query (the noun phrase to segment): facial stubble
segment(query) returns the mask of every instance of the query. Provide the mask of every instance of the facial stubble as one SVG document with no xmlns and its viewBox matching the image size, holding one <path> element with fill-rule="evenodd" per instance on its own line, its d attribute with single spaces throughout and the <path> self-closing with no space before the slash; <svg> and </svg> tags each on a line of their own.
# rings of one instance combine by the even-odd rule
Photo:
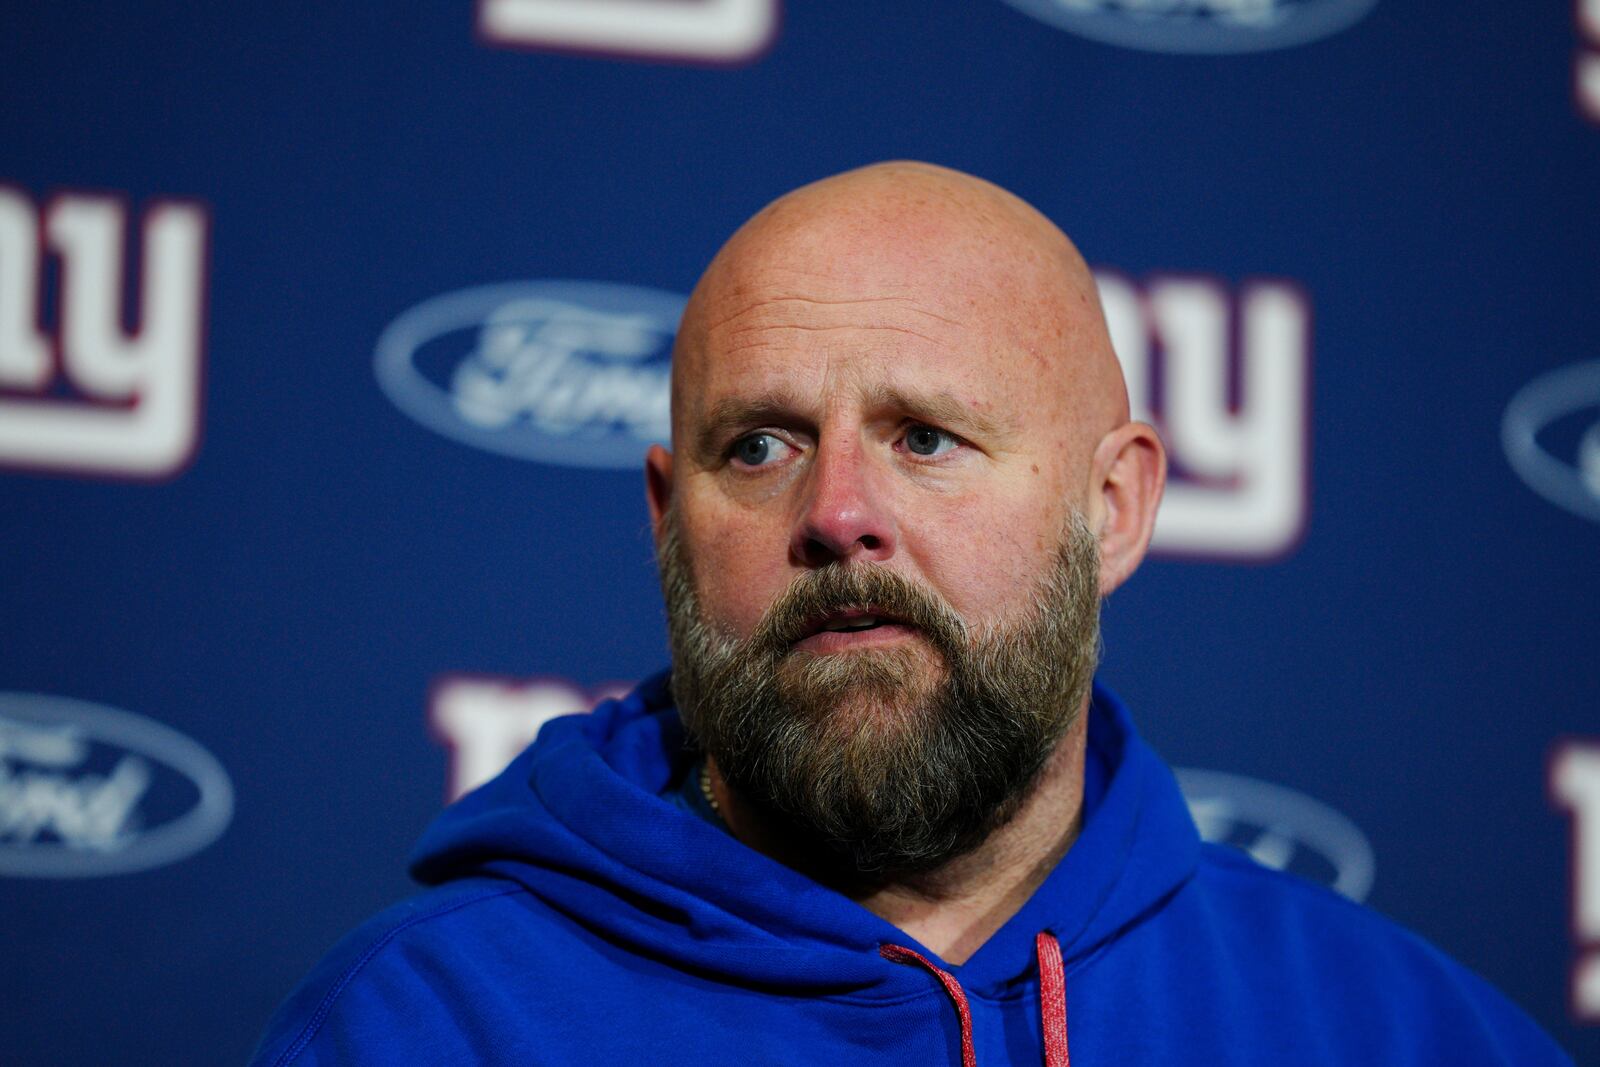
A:
<svg viewBox="0 0 1600 1067">
<path fill-rule="evenodd" d="M 672 690 L 690 739 L 713 757 L 722 779 L 741 799 L 778 824 L 804 849 L 832 856 L 854 875 L 875 880 L 931 871 L 970 851 L 1017 812 L 1084 704 L 1099 654 L 1098 542 L 1080 514 L 1072 513 L 1049 571 L 1037 583 L 1021 618 L 985 627 L 969 626 L 938 594 L 878 564 L 833 563 L 799 574 L 744 640 L 720 632 L 703 616 L 676 513 L 665 515 L 658 551 L 673 657 Z M 870 609 L 912 628 L 915 638 L 883 647 L 819 654 L 794 647 L 819 617 L 850 609 Z"/>
</svg>

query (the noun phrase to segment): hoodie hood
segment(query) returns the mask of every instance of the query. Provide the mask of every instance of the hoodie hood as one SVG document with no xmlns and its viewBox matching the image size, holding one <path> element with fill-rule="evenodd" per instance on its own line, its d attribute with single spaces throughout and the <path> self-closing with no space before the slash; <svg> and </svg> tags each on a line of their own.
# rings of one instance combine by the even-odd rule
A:
<svg viewBox="0 0 1600 1067">
<path fill-rule="evenodd" d="M 922 986 L 910 969 L 884 960 L 879 947 L 899 944 L 938 961 L 936 954 L 853 901 L 739 843 L 735 838 L 663 796 L 694 762 L 663 673 L 591 712 L 552 720 L 500 776 L 448 808 L 425 833 L 413 857 L 412 874 L 426 885 L 483 877 L 511 880 L 614 944 L 688 970 L 749 986 L 804 995 L 901 996 Z M 1155 910 L 1194 874 L 1199 858 L 1199 839 L 1171 772 L 1137 736 L 1121 702 L 1097 683 L 1089 710 L 1083 829 L 1067 854 L 1027 903 L 963 965 L 938 964 L 979 997 L 1004 998 L 1012 984 L 1035 975 L 1036 935 L 1054 934 L 1067 969 Z"/>
</svg>

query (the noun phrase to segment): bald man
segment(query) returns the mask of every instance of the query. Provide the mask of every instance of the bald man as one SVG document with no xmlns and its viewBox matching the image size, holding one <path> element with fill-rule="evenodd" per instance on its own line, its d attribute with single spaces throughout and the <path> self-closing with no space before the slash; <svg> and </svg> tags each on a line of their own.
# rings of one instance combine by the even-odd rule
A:
<svg viewBox="0 0 1600 1067">
<path fill-rule="evenodd" d="M 434 888 L 349 936 L 284 1005 L 258 1051 L 256 1063 L 588 1063 L 1203 1064 L 1566 1064 L 1545 1035 L 1485 984 L 1413 936 L 1325 891 L 1200 842 L 1169 770 L 1140 740 L 1117 698 L 1094 684 L 1100 600 L 1132 576 L 1147 550 L 1166 469 L 1160 440 L 1130 412 L 1089 271 L 1068 238 L 1023 200 L 974 177 L 923 164 L 891 163 L 835 176 L 777 199 L 730 238 L 694 289 L 676 341 L 672 385 L 673 451 L 651 448 L 645 475 L 669 624 L 673 670 L 587 715 L 554 721 L 499 779 L 448 809 L 420 844 L 414 874 Z"/>
</svg>

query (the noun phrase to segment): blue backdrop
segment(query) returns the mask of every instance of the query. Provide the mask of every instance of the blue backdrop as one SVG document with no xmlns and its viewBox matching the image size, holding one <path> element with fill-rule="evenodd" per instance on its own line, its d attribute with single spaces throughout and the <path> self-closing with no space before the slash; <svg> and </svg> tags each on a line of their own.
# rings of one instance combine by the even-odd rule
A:
<svg viewBox="0 0 1600 1067">
<path fill-rule="evenodd" d="M 539 724 L 662 666 L 667 656 L 638 467 L 646 444 L 664 434 L 666 356 L 678 306 L 720 240 L 768 199 L 805 181 L 878 159 L 913 156 L 972 171 L 1020 193 L 1071 232 L 1095 267 L 1136 404 L 1170 442 L 1176 474 L 1152 563 L 1107 605 L 1104 675 L 1183 778 L 1201 828 L 1394 915 L 1497 983 L 1585 1063 L 1600 1056 L 1600 652 L 1600 3 L 1415 5 L 1395 0 L 884 0 L 429 0 L 399 4 L 53 2 L 0 12 L 0 907 L 8 921 L 0 1058 L 9 1063 L 240 1062 L 278 1000 L 340 933 L 403 892 L 407 848 L 445 799 L 492 773 Z"/>
</svg>

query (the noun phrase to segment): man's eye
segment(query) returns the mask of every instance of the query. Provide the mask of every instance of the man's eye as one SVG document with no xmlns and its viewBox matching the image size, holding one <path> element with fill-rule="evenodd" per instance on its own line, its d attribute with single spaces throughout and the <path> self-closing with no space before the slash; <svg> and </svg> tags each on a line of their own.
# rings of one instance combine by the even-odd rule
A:
<svg viewBox="0 0 1600 1067">
<path fill-rule="evenodd" d="M 731 455 L 743 465 L 755 467 L 764 465 L 787 454 L 790 446 L 772 434 L 764 433 L 755 433 L 738 439 L 733 446 Z"/>
<path fill-rule="evenodd" d="M 905 436 L 906 447 L 912 452 L 919 455 L 930 456 L 942 454 L 955 447 L 957 440 L 952 434 L 932 427 L 917 425 L 910 427 Z"/>
</svg>

